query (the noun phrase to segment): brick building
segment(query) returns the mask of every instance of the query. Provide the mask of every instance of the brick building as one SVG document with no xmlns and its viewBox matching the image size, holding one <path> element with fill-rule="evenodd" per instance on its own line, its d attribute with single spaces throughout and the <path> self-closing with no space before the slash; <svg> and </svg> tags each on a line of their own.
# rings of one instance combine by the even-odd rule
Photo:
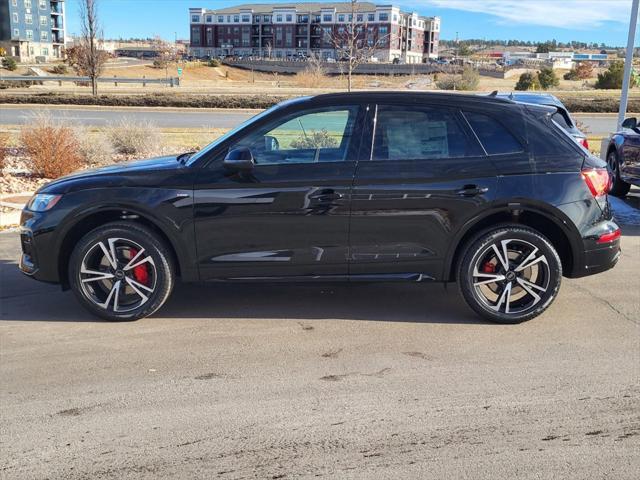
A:
<svg viewBox="0 0 640 480">
<path fill-rule="evenodd" d="M 212 10 L 193 8 L 189 9 L 190 25 L 190 54 L 197 57 L 212 57 L 224 55 L 245 55 L 276 58 L 317 55 L 325 59 L 339 57 L 339 50 L 336 45 L 355 19 L 356 29 L 363 42 L 376 47 L 374 55 L 379 61 L 403 60 L 408 63 L 421 63 L 431 58 L 437 58 L 440 28 L 440 17 L 424 17 L 414 13 L 402 12 L 399 7 L 358 1 L 354 20 L 351 2 L 331 3 L 257 4 L 246 4 L 235 7 Z"/>
<path fill-rule="evenodd" d="M 6 50 L 8 56 L 14 57 L 20 61 L 32 61 L 41 60 L 45 61 L 62 58 L 65 42 L 65 17 L 64 0 L 0 0 L 0 46 Z"/>
</svg>

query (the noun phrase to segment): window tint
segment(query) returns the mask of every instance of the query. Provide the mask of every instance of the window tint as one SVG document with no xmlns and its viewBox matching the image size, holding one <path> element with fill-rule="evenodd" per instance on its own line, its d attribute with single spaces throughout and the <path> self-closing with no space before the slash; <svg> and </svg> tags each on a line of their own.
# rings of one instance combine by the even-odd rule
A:
<svg viewBox="0 0 640 480">
<path fill-rule="evenodd" d="M 373 154 L 373 160 L 414 160 L 447 158 L 471 156 L 480 154 L 479 149 L 465 133 L 454 112 L 446 108 L 409 106 L 394 106 L 380 105 L 378 109 Z"/>
<path fill-rule="evenodd" d="M 483 114 L 472 112 L 463 112 L 488 154 L 493 155 L 506 154 L 520 152 L 524 149 L 519 141 L 500 123 L 491 117 Z"/>
<path fill-rule="evenodd" d="M 555 112 L 551 117 L 553 121 L 554 121 L 563 128 L 566 129 L 571 128 L 572 126 L 565 116 L 561 113 L 559 112 Z"/>
<path fill-rule="evenodd" d="M 291 115 L 279 120 L 268 126 L 250 134 L 238 143 L 237 146 L 250 147 L 257 165 L 263 165 L 328 162 L 338 162 L 347 160 L 347 156 L 352 137 L 359 108 L 355 106 L 339 106 L 298 113 Z"/>
</svg>

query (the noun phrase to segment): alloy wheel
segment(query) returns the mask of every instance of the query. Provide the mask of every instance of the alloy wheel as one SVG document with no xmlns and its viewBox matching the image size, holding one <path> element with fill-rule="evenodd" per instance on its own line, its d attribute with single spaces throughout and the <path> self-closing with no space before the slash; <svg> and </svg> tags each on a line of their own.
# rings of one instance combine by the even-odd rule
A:
<svg viewBox="0 0 640 480">
<path fill-rule="evenodd" d="M 124 313 L 137 309 L 148 302 L 155 290 L 158 276 L 156 266 L 153 259 L 143 247 L 130 239 L 122 238 L 109 238 L 104 241 L 100 241 L 92 245 L 83 257 L 79 274 L 79 283 L 85 297 L 98 307 L 107 311 L 115 313 Z"/>
<path fill-rule="evenodd" d="M 476 256 L 476 260 L 473 266 L 473 292 L 477 299 L 489 309 L 499 313 L 518 315 L 527 312 L 539 304 L 550 285 L 550 268 L 546 256 L 535 245 L 520 239 L 505 239 L 487 246 Z"/>
</svg>

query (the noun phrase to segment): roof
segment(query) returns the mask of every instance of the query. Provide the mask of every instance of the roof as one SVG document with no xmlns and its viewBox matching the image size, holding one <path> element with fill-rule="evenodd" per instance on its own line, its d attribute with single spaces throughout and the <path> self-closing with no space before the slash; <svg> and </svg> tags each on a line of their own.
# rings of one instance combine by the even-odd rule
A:
<svg viewBox="0 0 640 480">
<path fill-rule="evenodd" d="M 294 9 L 299 13 L 306 13 L 319 12 L 323 9 L 331 9 L 335 8 L 338 13 L 351 13 L 352 9 L 352 2 L 294 2 L 292 3 L 281 3 L 276 4 L 272 3 L 243 4 L 232 7 L 217 9 L 207 9 L 207 11 L 217 14 L 239 14 L 243 10 L 251 10 L 256 14 L 271 14 L 274 9 Z M 376 10 L 377 4 L 370 2 L 356 2 L 356 12 L 370 12 Z"/>
<path fill-rule="evenodd" d="M 361 91 L 357 92 L 332 93 L 319 95 L 312 97 L 308 97 L 311 101 L 334 100 L 352 99 L 355 101 L 368 101 L 372 102 L 385 101 L 390 101 L 395 102 L 414 99 L 425 100 L 429 99 L 438 102 L 445 102 L 475 104 L 516 105 L 516 103 L 507 98 L 483 95 L 454 93 L 450 92 L 416 92 L 394 91 Z"/>
</svg>

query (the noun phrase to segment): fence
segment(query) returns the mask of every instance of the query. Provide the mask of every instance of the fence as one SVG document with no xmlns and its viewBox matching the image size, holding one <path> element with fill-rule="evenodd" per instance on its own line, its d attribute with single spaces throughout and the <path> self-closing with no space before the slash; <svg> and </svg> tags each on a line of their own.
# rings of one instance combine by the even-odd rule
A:
<svg viewBox="0 0 640 480">
<path fill-rule="evenodd" d="M 90 77 L 78 76 L 0 76 L 0 83 L 5 82 L 28 82 L 32 84 L 41 84 L 44 82 L 57 82 L 60 86 L 64 82 L 68 82 L 84 84 L 90 84 Z M 148 84 L 154 84 L 167 85 L 172 87 L 180 85 L 179 77 L 172 77 L 164 79 L 149 79 L 144 77 L 140 78 L 127 78 L 115 77 L 100 77 L 96 80 L 100 83 L 112 83 L 116 86 L 121 83 L 124 84 L 142 84 L 143 88 Z"/>
</svg>

